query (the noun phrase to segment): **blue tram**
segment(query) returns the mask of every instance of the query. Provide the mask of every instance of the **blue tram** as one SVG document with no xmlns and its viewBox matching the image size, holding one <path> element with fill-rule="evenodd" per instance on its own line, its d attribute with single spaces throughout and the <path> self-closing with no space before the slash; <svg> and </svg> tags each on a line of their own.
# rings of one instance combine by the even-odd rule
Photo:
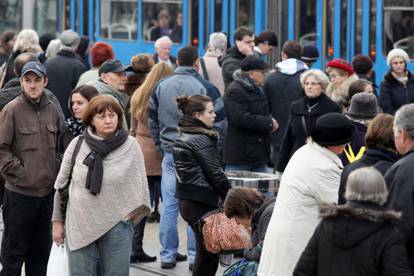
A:
<svg viewBox="0 0 414 276">
<path fill-rule="evenodd" d="M 105 41 L 112 45 L 118 58 L 127 64 L 132 55 L 143 52 L 153 52 L 158 25 L 165 24 L 164 34 L 168 34 L 174 39 L 173 54 L 184 45 L 192 45 L 197 46 L 201 55 L 204 51 L 209 34 L 216 31 L 224 31 L 232 37 L 234 30 L 240 26 L 248 26 L 258 33 L 269 28 L 276 32 L 280 41 L 296 39 L 303 44 L 310 43 L 316 44 L 321 55 L 314 67 L 321 68 L 331 59 L 340 57 L 350 61 L 355 54 L 360 53 L 371 56 L 374 61 L 377 81 L 380 81 L 387 70 L 386 55 L 389 50 L 395 47 L 404 48 L 414 60 L 414 0 L 190 0 L 19 0 L 1 0 L 0 5 L 0 32 L 9 29 L 35 28 L 40 34 L 58 32 L 71 27 L 82 35 L 87 35 L 93 41 Z M 280 46 L 272 58 L 272 62 L 278 61 L 280 56 Z M 408 67 L 414 71 L 414 61 Z"/>
</svg>

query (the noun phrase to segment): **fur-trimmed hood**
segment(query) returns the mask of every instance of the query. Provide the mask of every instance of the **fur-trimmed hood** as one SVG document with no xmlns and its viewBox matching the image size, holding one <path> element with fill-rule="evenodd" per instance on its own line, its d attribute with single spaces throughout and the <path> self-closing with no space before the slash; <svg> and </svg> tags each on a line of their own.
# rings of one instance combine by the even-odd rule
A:
<svg viewBox="0 0 414 276">
<path fill-rule="evenodd" d="M 383 209 L 381 206 L 371 203 L 353 202 L 349 202 L 345 205 L 327 205 L 321 206 L 320 215 L 325 221 L 332 222 L 333 240 L 336 245 L 343 248 L 350 248 L 355 246 L 376 232 L 381 230 L 383 228 L 392 225 L 400 219 L 401 213 Z"/>
</svg>

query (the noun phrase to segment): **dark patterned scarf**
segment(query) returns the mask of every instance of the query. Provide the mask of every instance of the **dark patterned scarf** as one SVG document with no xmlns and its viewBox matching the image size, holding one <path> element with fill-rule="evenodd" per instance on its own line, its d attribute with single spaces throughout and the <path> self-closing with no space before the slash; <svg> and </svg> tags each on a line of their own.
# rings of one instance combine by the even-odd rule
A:
<svg viewBox="0 0 414 276">
<path fill-rule="evenodd" d="M 83 134 L 84 130 L 83 124 L 82 124 L 81 120 L 77 119 L 73 117 L 71 117 L 67 119 L 67 125 L 69 130 L 74 137 L 76 137 L 80 135 L 81 134 Z"/>
</svg>

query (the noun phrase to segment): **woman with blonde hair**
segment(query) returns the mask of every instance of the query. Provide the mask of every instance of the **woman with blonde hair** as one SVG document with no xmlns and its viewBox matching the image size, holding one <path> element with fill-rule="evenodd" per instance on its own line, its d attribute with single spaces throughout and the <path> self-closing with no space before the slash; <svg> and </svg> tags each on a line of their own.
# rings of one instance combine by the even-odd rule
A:
<svg viewBox="0 0 414 276">
<path fill-rule="evenodd" d="M 14 61 L 18 55 L 22 54 L 20 53 L 31 52 L 37 54 L 41 52 L 42 50 L 39 44 L 39 39 L 38 35 L 36 31 L 31 29 L 24 29 L 20 31 L 16 38 L 16 41 L 14 45 L 12 53 L 7 61 L 5 68 L 0 77 L 0 87 L 2 87 L 10 80 L 16 77 L 14 73 L 13 68 Z"/>
<path fill-rule="evenodd" d="M 331 112 L 341 113 L 340 107 L 328 97 L 325 93 L 329 83 L 329 80 L 325 73 L 317 69 L 310 69 L 301 74 L 300 79 L 301 85 L 305 92 L 305 96 L 291 104 L 290 109 L 288 125 L 283 139 L 278 161 L 276 165 L 276 171 L 280 172 L 284 171 L 292 155 L 301 147 L 305 144 L 307 139 L 311 134 L 315 127 L 316 119 L 322 115 Z"/>
<path fill-rule="evenodd" d="M 149 217 L 147 221 L 155 222 L 160 220 L 160 216 L 158 210 L 159 198 L 161 193 L 160 189 L 161 177 L 161 157 L 155 146 L 155 144 L 147 125 L 148 115 L 148 105 L 151 94 L 158 81 L 173 74 L 173 69 L 168 65 L 164 63 L 157 63 L 148 74 L 145 80 L 140 87 L 136 89 L 131 99 L 131 127 L 130 134 L 135 137 L 140 145 L 143 152 L 148 183 L 150 192 L 151 206 L 154 205 L 154 210 Z M 132 251 L 131 258 L 131 262 L 151 262 L 156 260 L 156 257 L 150 257 L 143 251 L 142 244 L 146 218 L 135 227 L 134 232 Z"/>
</svg>

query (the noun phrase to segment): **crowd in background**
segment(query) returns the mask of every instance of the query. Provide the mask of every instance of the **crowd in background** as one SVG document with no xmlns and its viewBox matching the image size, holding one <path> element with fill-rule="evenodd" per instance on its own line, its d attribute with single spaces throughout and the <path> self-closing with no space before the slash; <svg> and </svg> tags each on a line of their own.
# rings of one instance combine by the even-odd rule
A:
<svg viewBox="0 0 414 276">
<path fill-rule="evenodd" d="M 70 275 L 128 275 L 130 262 L 155 262 L 158 258 L 144 253 L 143 242 L 146 223 L 160 223 L 161 268 L 170 269 L 185 260 L 194 275 L 215 275 L 221 257 L 206 250 L 199 224 L 205 214 L 224 205 L 224 213 L 251 231 L 252 246 L 241 254 L 246 260 L 257 263 L 257 275 L 411 275 L 414 270 L 414 226 L 412 173 L 414 168 L 414 75 L 408 70 L 409 56 L 403 49 L 392 49 L 387 56 L 388 71 L 377 88 L 371 57 L 357 54 L 350 63 L 340 58 L 328 61 L 324 70 L 311 68 L 320 56 L 315 46 L 286 40 L 281 46 L 272 30 L 256 34 L 248 28 L 235 29 L 232 48 L 225 33 L 212 33 L 204 57 L 192 45 L 181 48 L 175 58 L 170 52 L 175 39 L 157 34 L 153 53 L 142 53 L 132 57 L 128 65 L 122 64 L 109 44 L 102 42 L 93 43 L 69 29 L 56 36 L 48 33 L 39 38 L 35 30 L 7 31 L 0 36 L 0 162 L 4 230 L 0 258 L 2 269 L 0 275 L 19 275 L 24 262 L 27 276 L 45 274 L 52 241 L 67 247 Z M 273 173 L 281 180 L 277 197 L 247 188 L 232 187 L 225 173 L 236 171 Z M 187 223 L 187 254 L 179 253 L 178 219 L 179 213 Z M 272 69 L 267 62 L 275 47 L 281 47 L 281 58 Z M 164 30 L 151 30 L 151 36 Z M 159 20 L 169 15 L 160 13 Z"/>
</svg>

